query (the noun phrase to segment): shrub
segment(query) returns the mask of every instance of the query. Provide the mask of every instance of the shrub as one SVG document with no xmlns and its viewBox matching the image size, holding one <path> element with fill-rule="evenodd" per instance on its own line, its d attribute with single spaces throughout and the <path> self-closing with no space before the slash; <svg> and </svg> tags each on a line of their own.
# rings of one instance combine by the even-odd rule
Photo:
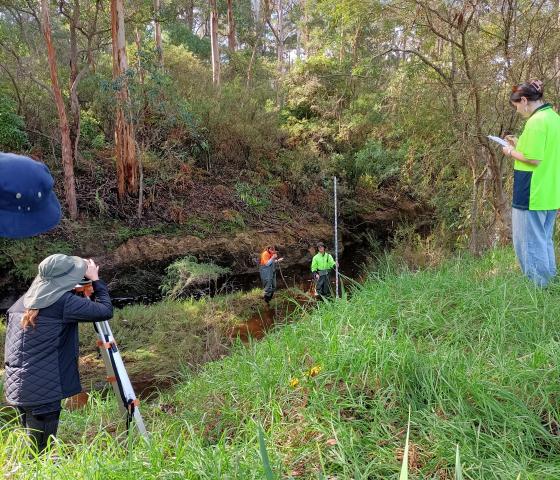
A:
<svg viewBox="0 0 560 480">
<path fill-rule="evenodd" d="M 0 92 L 0 150 L 9 151 L 20 151 L 29 146 L 27 135 L 25 131 L 25 124 L 23 118 L 17 114 L 15 102 L 6 94 Z"/>
<path fill-rule="evenodd" d="M 24 281 L 28 281 L 34 278 L 37 274 L 37 265 L 45 258 L 56 253 L 71 254 L 72 250 L 72 245 L 66 241 L 60 240 L 54 240 L 48 236 L 36 237 L 18 240 L 6 239 L 0 239 L 0 271 L 6 272 L 13 275 L 17 278 Z"/>
<path fill-rule="evenodd" d="M 80 125 L 80 137 L 84 146 L 91 147 L 95 149 L 102 149 L 105 145 L 105 136 L 102 130 L 100 121 L 96 118 L 91 110 L 86 110 L 81 112 Z"/>
<path fill-rule="evenodd" d="M 211 46 L 210 39 L 206 37 L 202 38 L 195 34 L 188 28 L 186 24 L 175 22 L 170 22 L 166 27 L 166 32 L 172 45 L 183 47 L 199 57 L 205 59 L 211 59 Z M 165 49 L 167 52 L 167 47 Z"/>
<path fill-rule="evenodd" d="M 367 175 L 376 179 L 380 183 L 393 176 L 398 175 L 405 159 L 405 149 L 393 150 L 384 148 L 382 144 L 378 141 L 370 140 L 354 155 L 353 175 L 353 179 L 356 183 L 362 176 Z"/>
<path fill-rule="evenodd" d="M 191 256 L 187 256 L 176 261 L 167 267 L 166 274 L 163 283 L 160 288 L 164 296 L 169 299 L 176 299 L 186 295 L 189 289 L 201 285 L 216 282 L 220 277 L 230 273 L 230 269 L 219 266 L 213 263 L 199 263 L 195 257 Z"/>
<path fill-rule="evenodd" d="M 260 213 L 270 206 L 270 193 L 267 187 L 263 185 L 251 185 L 244 182 L 238 182 L 235 186 L 237 194 L 242 201 L 249 207 Z"/>
</svg>

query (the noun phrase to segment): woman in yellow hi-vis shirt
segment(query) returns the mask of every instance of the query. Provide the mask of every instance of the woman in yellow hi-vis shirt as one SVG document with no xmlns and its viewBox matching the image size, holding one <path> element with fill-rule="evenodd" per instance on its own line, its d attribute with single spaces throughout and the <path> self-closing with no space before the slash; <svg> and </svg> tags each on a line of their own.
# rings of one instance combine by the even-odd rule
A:
<svg viewBox="0 0 560 480">
<path fill-rule="evenodd" d="M 512 210 L 512 235 L 515 252 L 523 273 L 537 285 L 544 288 L 556 274 L 556 265 L 553 241 L 554 225 L 557 211 L 560 207 L 560 116 L 555 112 L 550 104 L 543 101 L 543 83 L 537 80 L 513 86 L 510 101 L 521 116 L 527 119 L 524 129 L 519 139 L 509 136 L 505 138 L 511 146 L 503 147 L 504 154 L 515 159 Z"/>
</svg>

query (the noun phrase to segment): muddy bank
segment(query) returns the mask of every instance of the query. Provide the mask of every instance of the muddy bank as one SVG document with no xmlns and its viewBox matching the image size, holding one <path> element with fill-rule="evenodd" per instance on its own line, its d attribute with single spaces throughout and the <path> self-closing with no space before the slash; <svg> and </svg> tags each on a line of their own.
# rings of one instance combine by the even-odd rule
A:
<svg viewBox="0 0 560 480">
<path fill-rule="evenodd" d="M 257 279 L 258 267 L 258 257 L 264 246 L 274 243 L 281 252 L 284 259 L 282 267 L 285 272 L 297 271 L 309 265 L 315 242 L 332 238 L 332 226 L 318 216 L 312 223 L 303 223 L 296 228 L 288 225 L 278 229 L 267 228 L 259 229 L 251 229 L 227 235 L 221 234 L 204 238 L 188 235 L 170 237 L 161 235 L 150 235 L 129 239 L 110 254 L 94 258 L 103 268 L 103 274 L 108 281 L 112 294 L 122 296 L 157 295 L 166 267 L 176 259 L 189 255 L 196 257 L 199 262 L 212 262 L 230 269 L 232 278 L 245 283 L 241 276 L 253 276 Z M 345 242 L 341 241 L 341 253 Z"/>
<path fill-rule="evenodd" d="M 246 289 L 258 286 L 258 257 L 264 246 L 271 244 L 276 245 L 284 259 L 282 266 L 284 276 L 290 286 L 301 284 L 308 272 L 317 241 L 324 241 L 333 251 L 333 224 L 317 214 L 310 214 L 307 218 L 295 219 L 288 223 L 259 229 L 255 228 L 232 234 L 219 234 L 205 238 L 189 235 L 175 236 L 151 235 L 129 239 L 112 252 L 96 259 L 101 264 L 113 294 L 134 296 L 145 295 L 152 297 L 157 296 L 166 267 L 177 258 L 189 255 L 196 257 L 199 262 L 212 262 L 230 269 L 231 273 L 226 280 L 232 289 Z M 341 206 L 341 215 L 339 223 L 339 254 L 344 275 L 353 277 L 359 269 L 355 265 L 366 263 L 372 239 L 382 248 L 387 248 L 398 225 L 413 224 L 419 233 L 428 233 L 433 223 L 432 211 L 427 205 L 394 186 L 387 186 L 385 190 L 373 191 L 357 189 L 355 197 L 345 199 Z"/>
</svg>

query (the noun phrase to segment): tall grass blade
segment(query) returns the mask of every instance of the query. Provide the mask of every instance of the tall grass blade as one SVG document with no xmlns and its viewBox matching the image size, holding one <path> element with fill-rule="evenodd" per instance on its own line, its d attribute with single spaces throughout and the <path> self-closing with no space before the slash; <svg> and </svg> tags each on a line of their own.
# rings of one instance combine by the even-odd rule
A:
<svg viewBox="0 0 560 480">
<path fill-rule="evenodd" d="M 455 480 L 463 480 L 462 469 L 460 458 L 459 447 L 457 443 L 456 449 L 455 470 Z"/>
<path fill-rule="evenodd" d="M 275 477 L 270 466 L 270 463 L 268 455 L 264 438 L 264 433 L 261 426 L 259 424 L 258 430 L 258 434 L 260 455 L 262 460 L 265 473 L 267 480 L 274 480 Z"/>
<path fill-rule="evenodd" d="M 403 454 L 402 465 L 399 480 L 408 480 L 408 460 L 409 440 L 410 428 L 411 412 L 411 408 L 409 404 L 409 412 L 407 430 L 405 446 Z"/>
</svg>

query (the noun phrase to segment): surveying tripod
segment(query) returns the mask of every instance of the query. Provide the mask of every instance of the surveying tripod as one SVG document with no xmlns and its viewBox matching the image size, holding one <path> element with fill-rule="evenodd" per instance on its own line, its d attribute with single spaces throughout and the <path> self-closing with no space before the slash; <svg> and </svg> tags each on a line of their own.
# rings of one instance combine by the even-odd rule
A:
<svg viewBox="0 0 560 480">
<path fill-rule="evenodd" d="M 107 381 L 111 384 L 119 405 L 119 410 L 126 415 L 127 427 L 128 432 L 130 429 L 130 424 L 133 419 L 140 434 L 146 439 L 148 439 L 148 433 L 145 427 L 144 422 L 139 410 L 139 401 L 136 396 L 125 367 L 120 353 L 107 320 L 100 322 L 94 322 L 95 331 L 98 338 L 97 344 L 105 366 L 107 374 Z M 93 287 L 90 281 L 83 281 L 75 288 L 75 292 L 83 294 L 85 298 L 90 298 L 93 293 Z"/>
</svg>

